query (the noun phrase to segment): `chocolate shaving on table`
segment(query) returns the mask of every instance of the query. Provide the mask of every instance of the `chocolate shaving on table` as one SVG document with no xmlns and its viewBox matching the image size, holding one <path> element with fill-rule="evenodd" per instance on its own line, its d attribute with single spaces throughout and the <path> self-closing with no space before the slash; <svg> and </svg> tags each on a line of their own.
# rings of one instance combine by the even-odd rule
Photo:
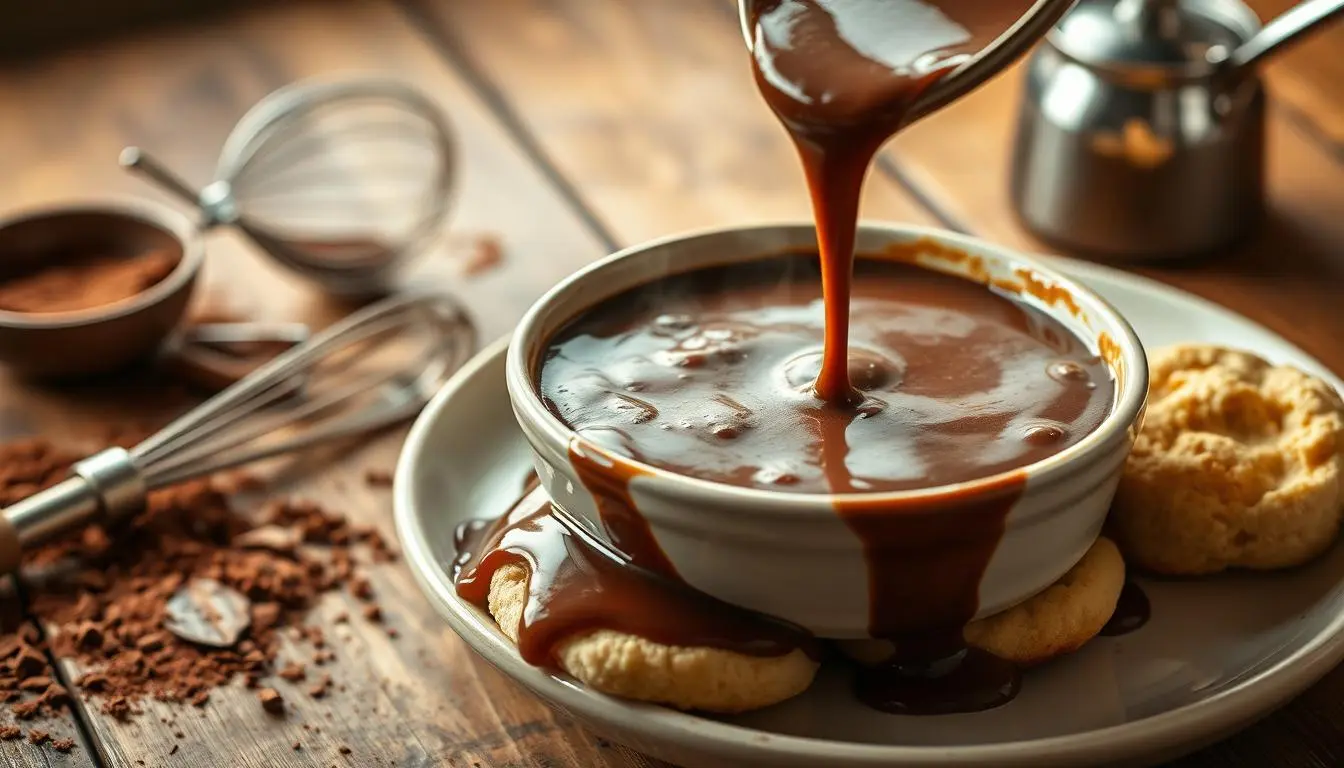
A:
<svg viewBox="0 0 1344 768">
<path fill-rule="evenodd" d="M 239 547 L 251 549 L 266 549 L 283 554 L 292 553 L 302 541 L 301 535 L 295 528 L 273 525 L 265 525 L 245 532 L 234 538 L 233 544 Z"/>
<path fill-rule="evenodd" d="M 233 647 L 250 623 L 250 603 L 246 597 L 213 579 L 197 578 L 190 581 L 173 595 L 166 604 L 167 614 L 163 625 L 175 635 L 191 642 L 221 648 Z M 154 635 L 141 639 L 140 649 L 145 650 L 145 641 L 154 638 L 156 647 L 147 650 L 157 650 L 163 645 Z"/>
<path fill-rule="evenodd" d="M 284 700 L 280 693 L 274 689 L 270 688 L 264 688 L 258 692 L 258 698 L 261 705 L 266 712 L 274 715 L 278 715 L 284 713 Z"/>
<path fill-rule="evenodd" d="M 504 253 L 501 241 L 497 236 L 485 233 L 470 235 L 461 235 L 450 237 L 448 243 L 450 259 L 456 263 L 459 273 L 468 277 L 474 277 L 493 270 L 502 262 Z"/>
</svg>

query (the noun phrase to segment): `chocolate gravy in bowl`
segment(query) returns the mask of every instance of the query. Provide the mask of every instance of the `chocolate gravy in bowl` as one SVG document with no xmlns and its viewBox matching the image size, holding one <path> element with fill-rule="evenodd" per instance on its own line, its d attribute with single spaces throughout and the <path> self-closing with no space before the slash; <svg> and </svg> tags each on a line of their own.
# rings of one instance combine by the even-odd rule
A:
<svg viewBox="0 0 1344 768">
<path fill-rule="evenodd" d="M 616 602 L 669 642 L 688 644 L 687 635 L 667 632 L 663 612 L 690 611 L 703 639 L 721 619 L 703 602 L 672 608 L 665 597 L 689 589 L 743 616 L 774 617 L 774 653 L 804 646 L 797 633 L 891 641 L 897 662 L 867 679 L 859 694 L 874 707 L 901 712 L 954 712 L 1002 704 L 1017 690 L 1015 669 L 966 648 L 960 634 L 967 622 L 1011 606 L 1046 587 L 1078 561 L 1097 536 L 1142 407 L 1146 380 L 1142 351 L 1127 324 L 1096 296 L 1028 259 L 964 238 L 906 228 L 858 227 L 858 202 L 865 172 L 882 143 L 902 126 L 919 94 L 1009 27 L 1034 4 L 1028 0 L 758 0 L 753 7 L 753 70 L 762 94 L 798 147 L 813 204 L 815 227 L 761 227 L 676 238 L 619 254 L 569 279 L 534 306 L 517 331 L 508 362 L 510 397 L 538 460 L 541 485 L 565 525 L 539 526 L 544 505 L 466 541 L 467 589 L 502 548 L 532 564 L 536 634 L 596 610 L 598 594 L 641 596 Z M 542 569 L 542 551 L 568 553 L 565 568 Z M 592 559 L 583 541 L 606 549 L 608 559 Z M 733 632 L 721 628 L 716 643 L 732 645 Z"/>
<path fill-rule="evenodd" d="M 1015 671 L 957 647 L 961 625 L 1015 604 L 1048 586 L 1081 557 L 1097 536 L 1141 411 L 1146 387 L 1146 362 L 1131 328 L 1094 293 L 1030 259 L 968 238 L 919 228 L 867 224 L 859 229 L 849 376 L 863 399 L 857 406 L 827 403 L 810 387 L 826 332 L 822 279 L 811 225 L 774 225 L 686 235 L 631 249 L 598 263 L 551 291 L 525 318 L 509 354 L 508 381 L 516 415 L 536 457 L 542 487 L 567 519 L 641 571 L 826 638 L 885 638 L 904 645 L 917 667 L 958 653 L 970 660 L 953 671 L 980 670 L 966 697 L 947 703 L 948 679 L 919 694 L 904 687 L 867 692 L 874 704 L 899 711 L 949 711 L 970 700 L 1000 702 L 1011 693 Z"/>
</svg>

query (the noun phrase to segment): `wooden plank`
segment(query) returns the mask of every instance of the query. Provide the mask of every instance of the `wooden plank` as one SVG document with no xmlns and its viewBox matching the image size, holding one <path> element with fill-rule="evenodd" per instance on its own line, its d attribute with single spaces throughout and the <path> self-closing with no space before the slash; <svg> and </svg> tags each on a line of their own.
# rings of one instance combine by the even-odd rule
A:
<svg viewBox="0 0 1344 768">
<path fill-rule="evenodd" d="M 1335 22 L 1331 27 L 1316 31 L 1312 35 L 1265 64 L 1263 76 L 1277 99 L 1289 108 L 1294 117 L 1306 122 L 1310 139 L 1320 142 L 1338 158 L 1344 158 L 1344 102 L 1339 97 L 1339 84 L 1344 78 L 1344 59 L 1338 54 L 1344 47 L 1344 25 Z M 1266 21 L 1296 6 L 1299 0 L 1248 0 L 1248 4 Z"/>
<path fill-rule="evenodd" d="M 460 136 L 462 176 L 452 221 L 457 234 L 497 233 L 505 247 L 505 265 L 464 285 L 446 278 L 452 271 L 441 249 L 427 259 L 421 281 L 459 289 L 486 339 L 507 331 L 532 299 L 563 275 L 608 249 L 503 130 L 477 96 L 411 30 L 396 10 L 377 2 L 298 2 L 248 13 L 210 27 L 157 32 L 0 71 L 0 105 L 23 105 L 24 118 L 0 125 L 8 151 L 0 159 L 0 206 L 8 208 L 91 195 L 162 197 L 115 167 L 120 146 L 135 142 L 152 150 L 194 183 L 204 183 L 229 127 L 256 98 L 292 79 L 344 70 L 384 70 L 420 85 L 446 108 Z M 145 716 L 124 723 L 99 714 L 95 705 L 83 709 L 105 760 L 109 765 L 286 766 L 341 764 L 340 745 L 352 748 L 347 764 L 375 756 L 400 765 L 643 765 L 643 759 L 596 740 L 476 659 L 429 608 L 404 566 L 374 568 L 370 576 L 397 639 L 378 627 L 353 621 L 348 629 L 335 629 L 338 658 L 330 673 L 347 689 L 319 702 L 286 695 L 296 706 L 292 716 L 279 722 L 263 715 L 252 693 L 238 688 L 217 692 L 203 711 L 149 703 Z M 340 309 L 222 232 L 209 236 L 210 259 L 201 300 L 245 316 L 325 322 Z M 3 378 L 0 393 L 10 427 L 64 436 L 96 435 L 113 419 L 161 419 L 163 403 L 137 401 L 129 385 L 40 389 Z M 306 474 L 292 489 L 393 537 L 387 493 L 363 487 L 359 479 L 367 467 L 390 468 L 402 436 L 397 432 Z M 330 596 L 309 621 L 329 627 L 335 612 L 352 610 L 347 597 Z"/>
<path fill-rule="evenodd" d="M 462 60 L 499 94 L 505 106 L 535 139 L 541 153 L 581 189 L 582 197 L 616 238 L 626 244 L 680 230 L 774 219 L 811 217 L 800 166 L 786 136 L 755 90 L 741 37 L 720 0 L 686 0 L 682 2 L 593 3 L 586 0 L 498 0 L 489 3 L 407 0 L 408 6 L 428 20 L 427 28 L 450 56 Z M 874 173 L 863 201 L 865 217 L 931 224 L 923 205 L 884 177 Z"/>
<path fill-rule="evenodd" d="M 94 0 L 59 0 L 53 3 L 32 4 L 14 0 L 0 0 L 0 13 L 4 14 L 7 23 L 0 29 L 0 57 L 14 59 L 54 48 L 75 46 L 135 27 L 143 27 L 168 20 L 199 19 L 251 0 L 209 0 L 188 4 L 167 0 L 121 0 L 111 3 Z"/>
</svg>

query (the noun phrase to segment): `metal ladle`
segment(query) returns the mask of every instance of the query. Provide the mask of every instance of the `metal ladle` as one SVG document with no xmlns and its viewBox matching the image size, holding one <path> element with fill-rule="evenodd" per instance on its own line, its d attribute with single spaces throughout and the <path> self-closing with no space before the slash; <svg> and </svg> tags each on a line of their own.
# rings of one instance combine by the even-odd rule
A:
<svg viewBox="0 0 1344 768">
<path fill-rule="evenodd" d="M 1076 0 L 1037 0 L 1027 12 L 1002 34 L 961 65 L 929 87 L 907 112 L 906 124 L 911 123 L 965 95 L 1007 67 L 1047 33 L 1073 4 Z M 751 10 L 755 0 L 738 0 L 738 11 L 742 32 L 749 52 L 753 49 L 754 39 L 751 16 Z"/>
</svg>

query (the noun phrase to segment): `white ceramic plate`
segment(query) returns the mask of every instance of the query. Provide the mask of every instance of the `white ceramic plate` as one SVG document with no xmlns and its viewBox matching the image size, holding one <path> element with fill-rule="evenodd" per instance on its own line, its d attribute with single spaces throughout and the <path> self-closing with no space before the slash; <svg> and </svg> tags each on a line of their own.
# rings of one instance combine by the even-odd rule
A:
<svg viewBox="0 0 1344 768">
<path fill-rule="evenodd" d="M 501 515 L 516 498 L 531 464 L 525 441 L 515 425 L 504 382 L 504 342 L 481 352 L 429 405 L 410 434 L 395 477 L 396 522 L 407 559 L 433 605 L 472 648 L 510 676 L 605 737 L 666 760 L 695 768 L 758 766 L 957 766 L 964 767 L 1148 765 L 1194 750 L 1231 733 L 1282 704 L 1328 672 L 1344 654 L 1344 545 L 1304 569 L 1274 575 L 1242 575 L 1198 581 L 1140 581 L 1151 600 L 1154 618 L 1142 629 L 1124 637 L 1096 639 L 1075 655 L 1027 673 L 1017 700 L 985 713 L 939 717 L 899 717 L 871 711 L 853 700 L 845 665 L 824 669 L 808 693 L 780 706 L 734 718 L 708 718 L 608 697 L 524 663 L 487 614 L 457 598 L 448 575 L 455 526 L 465 518 Z M 1306 354 L 1273 333 L 1223 308 L 1161 284 L 1105 268 L 1054 258 L 1053 264 L 1088 284 L 1122 310 L 1149 348 L 1181 341 L 1202 341 L 1241 347 L 1324 376 L 1343 392 L 1344 384 Z"/>
</svg>

